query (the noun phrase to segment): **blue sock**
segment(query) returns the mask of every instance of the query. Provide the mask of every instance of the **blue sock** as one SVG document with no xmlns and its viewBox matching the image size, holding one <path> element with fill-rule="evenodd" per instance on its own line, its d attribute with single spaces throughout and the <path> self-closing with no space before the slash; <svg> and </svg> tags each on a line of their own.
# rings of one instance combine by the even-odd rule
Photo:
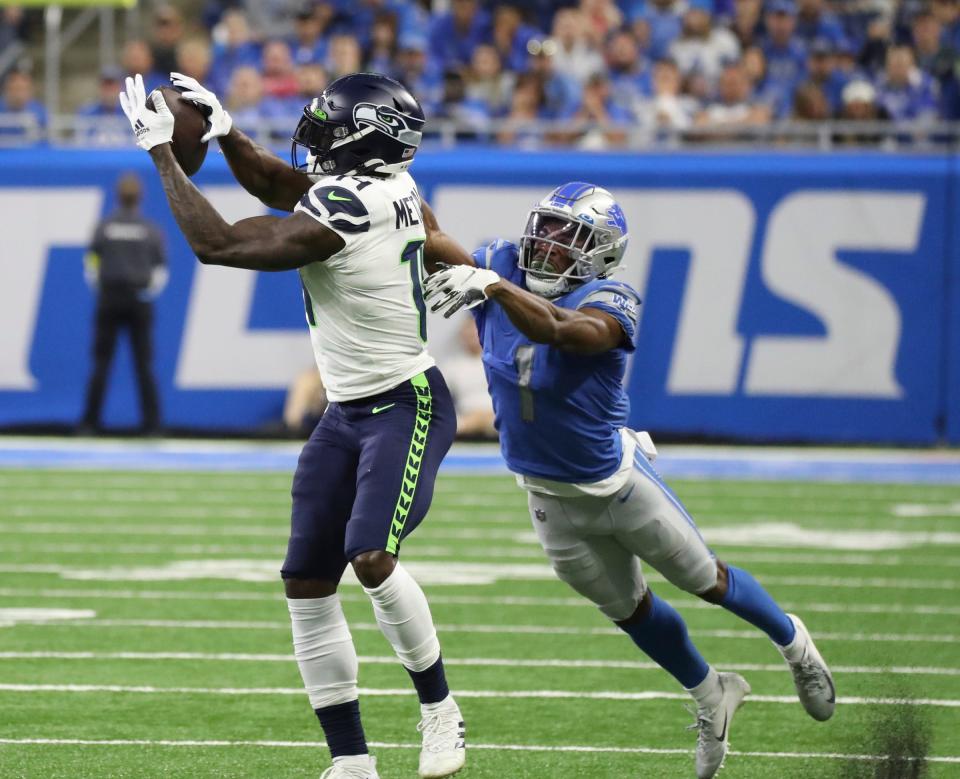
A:
<svg viewBox="0 0 960 779">
<path fill-rule="evenodd" d="M 422 671 L 416 671 L 406 668 L 414 684 L 421 704 L 437 703 L 445 699 L 449 694 L 443 663 L 441 656 L 433 665 Z"/>
<path fill-rule="evenodd" d="M 792 641 L 795 635 L 795 626 L 786 614 L 750 573 L 744 570 L 727 565 L 728 588 L 725 596 L 720 605 L 766 633 L 777 645 L 786 646 Z"/>
<path fill-rule="evenodd" d="M 314 710 L 322 726 L 332 757 L 367 754 L 368 752 L 360 716 L 359 702 L 356 700 Z"/>
<path fill-rule="evenodd" d="M 678 612 L 650 591 L 651 607 L 647 616 L 640 621 L 626 624 L 617 623 L 618 627 L 629 635 L 638 647 L 680 682 L 683 687 L 689 689 L 697 687 L 706 677 L 710 668 L 689 638 L 686 626 Z"/>
</svg>

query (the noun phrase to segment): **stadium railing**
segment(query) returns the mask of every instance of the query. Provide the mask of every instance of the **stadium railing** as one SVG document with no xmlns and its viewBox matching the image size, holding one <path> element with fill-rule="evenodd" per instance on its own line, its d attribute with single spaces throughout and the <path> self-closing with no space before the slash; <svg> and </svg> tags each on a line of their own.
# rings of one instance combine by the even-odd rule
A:
<svg viewBox="0 0 960 779">
<path fill-rule="evenodd" d="M 483 124 L 438 119 L 428 121 L 425 136 L 426 143 L 445 148 L 466 144 L 494 144 L 524 148 L 559 148 L 665 150 L 681 148 L 726 147 L 740 148 L 760 146 L 767 150 L 786 149 L 812 149 L 823 150 L 859 148 L 896 152 L 951 151 L 960 141 L 960 122 L 875 122 L 841 121 L 814 122 L 786 121 L 757 126 L 699 126 L 683 129 L 614 124 L 607 125 L 578 121 L 524 121 L 498 120 Z M 82 117 L 67 115 L 54 115 L 44 127 L 32 113 L 0 114 L 0 148 L 21 147 L 45 143 L 70 147 L 83 146 L 129 148 L 134 143 L 124 117 Z M 286 147 L 294 122 L 288 121 L 264 121 L 243 130 L 266 146 Z"/>
</svg>

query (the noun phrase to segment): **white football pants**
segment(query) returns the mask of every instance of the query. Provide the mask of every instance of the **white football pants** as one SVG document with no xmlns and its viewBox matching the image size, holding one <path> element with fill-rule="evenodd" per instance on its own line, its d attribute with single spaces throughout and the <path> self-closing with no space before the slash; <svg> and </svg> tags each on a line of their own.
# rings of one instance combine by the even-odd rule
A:
<svg viewBox="0 0 960 779">
<path fill-rule="evenodd" d="M 641 559 L 678 587 L 696 595 L 715 587 L 717 580 L 716 561 L 686 510 L 661 480 L 641 452 L 637 451 L 629 481 L 612 496 L 558 497 L 529 492 L 528 501 L 533 527 L 559 578 L 595 604 L 612 621 L 624 620 L 632 615 L 646 591 L 646 584 L 641 569 Z"/>
</svg>

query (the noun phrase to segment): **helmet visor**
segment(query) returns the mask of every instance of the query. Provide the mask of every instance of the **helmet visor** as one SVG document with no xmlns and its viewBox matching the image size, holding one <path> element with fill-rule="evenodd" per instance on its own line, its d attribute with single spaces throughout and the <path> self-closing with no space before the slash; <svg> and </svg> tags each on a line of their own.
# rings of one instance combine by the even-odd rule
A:
<svg viewBox="0 0 960 779">
<path fill-rule="evenodd" d="M 593 243 L 593 230 L 590 225 L 555 214 L 532 211 L 524 235 L 521 239 L 522 257 L 522 266 L 524 270 L 545 278 L 556 278 L 562 276 L 577 278 L 578 273 L 567 273 L 585 253 L 589 251 Z"/>
<path fill-rule="evenodd" d="M 298 147 L 305 147 L 321 166 L 323 161 L 327 158 L 334 143 L 338 140 L 347 136 L 350 132 L 345 124 L 337 122 L 332 122 L 320 116 L 326 114 L 317 107 L 318 100 L 314 102 L 304 108 L 303 114 L 292 136 L 291 161 L 294 168 L 301 169 L 306 168 L 306 162 L 300 163 Z"/>
</svg>

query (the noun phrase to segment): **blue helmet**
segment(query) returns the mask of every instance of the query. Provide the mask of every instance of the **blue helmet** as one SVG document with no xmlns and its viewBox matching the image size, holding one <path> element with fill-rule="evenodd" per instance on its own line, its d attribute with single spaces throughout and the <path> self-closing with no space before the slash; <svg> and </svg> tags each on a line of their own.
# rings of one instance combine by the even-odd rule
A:
<svg viewBox="0 0 960 779">
<path fill-rule="evenodd" d="M 557 188 L 544 198 L 530 211 L 526 227 L 520 241 L 519 266 L 525 273 L 526 285 L 530 291 L 547 298 L 553 298 L 567 293 L 574 287 L 595 278 L 607 276 L 619 266 L 627 246 L 628 234 L 626 219 L 620 206 L 608 190 L 586 182 L 570 182 Z M 565 269 L 558 260 L 561 256 L 572 261 Z"/>
<path fill-rule="evenodd" d="M 422 130 L 425 120 L 421 105 L 403 85 L 380 74 L 356 73 L 335 80 L 306 107 L 292 138 L 292 165 L 311 175 L 369 173 L 390 174 L 408 169 L 422 138 Z M 300 145 L 307 150 L 305 162 L 300 163 L 298 152 Z"/>
</svg>

